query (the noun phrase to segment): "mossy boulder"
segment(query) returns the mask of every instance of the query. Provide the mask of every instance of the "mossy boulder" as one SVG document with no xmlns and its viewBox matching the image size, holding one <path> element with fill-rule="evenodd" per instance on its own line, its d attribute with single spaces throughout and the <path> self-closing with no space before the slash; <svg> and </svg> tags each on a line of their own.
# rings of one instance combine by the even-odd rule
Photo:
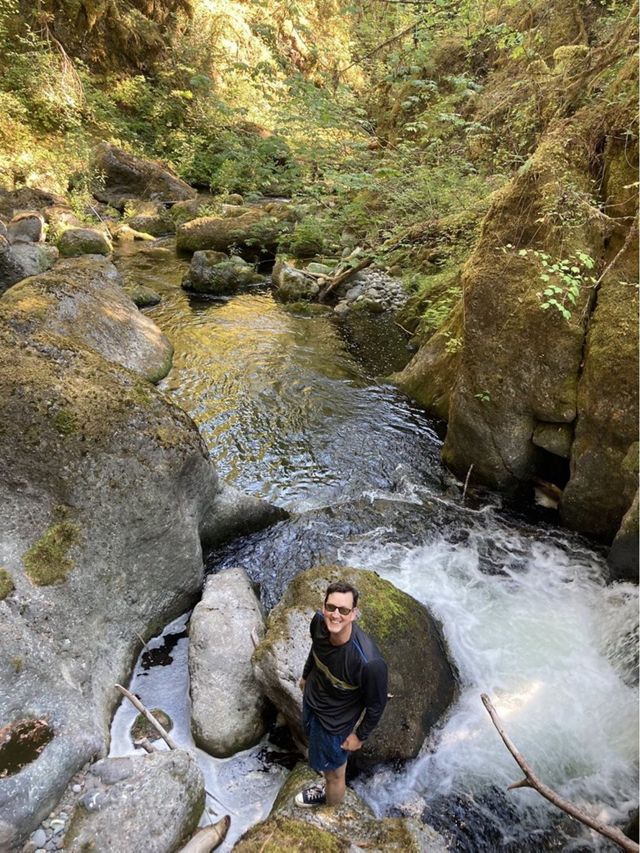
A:
<svg viewBox="0 0 640 853">
<path fill-rule="evenodd" d="M 446 711 L 456 692 L 455 674 L 447 656 L 440 628 L 424 606 L 373 572 L 352 568 L 321 566 L 301 573 L 296 576 L 282 599 L 269 616 L 266 636 L 254 653 L 254 669 L 258 680 L 267 696 L 283 714 L 298 740 L 304 742 L 301 720 L 302 695 L 297 685 L 310 648 L 309 625 L 314 612 L 322 607 L 324 592 L 329 582 L 340 579 L 353 583 L 360 592 L 361 626 L 375 639 L 389 667 L 389 693 L 393 695 L 374 733 L 355 756 L 360 766 L 415 757 L 429 732 Z"/>
<path fill-rule="evenodd" d="M 251 828 L 237 843 L 233 850 L 239 853 L 278 853 L 283 850 L 320 853 L 346 853 L 354 848 L 415 853 L 427 850 L 437 853 L 443 853 L 447 848 L 443 838 L 431 828 L 408 818 L 392 818 L 376 819 L 370 809 L 352 789 L 348 788 L 342 804 L 338 807 L 322 807 L 302 810 L 293 803 L 296 793 L 308 785 L 318 781 L 318 776 L 306 766 L 298 765 L 290 775 L 278 795 L 268 819 Z"/>
<path fill-rule="evenodd" d="M 311 301 L 319 294 L 320 288 L 316 278 L 306 275 L 304 271 L 297 269 L 293 266 L 279 259 L 274 266 L 272 273 L 272 280 L 277 298 L 283 302 L 292 303 Z"/>
<path fill-rule="evenodd" d="M 55 333 L 67 336 L 94 349 L 106 358 L 137 372 L 152 382 L 157 382 L 167 374 L 171 366 L 173 350 L 171 343 L 155 324 L 141 313 L 123 290 L 119 274 L 109 261 L 91 257 L 63 260 L 54 269 L 16 285 L 3 296 L 1 302 L 5 309 L 33 317 L 45 328 Z"/>
<path fill-rule="evenodd" d="M 134 203 L 126 208 L 126 224 L 135 231 L 159 237 L 175 233 L 175 222 L 170 212 L 164 205 L 154 202 L 143 202 Z"/>
<path fill-rule="evenodd" d="M 154 306 L 161 302 L 161 296 L 153 289 L 141 284 L 123 285 L 124 291 L 139 309 Z"/>
<path fill-rule="evenodd" d="M 158 740 L 161 736 L 158 731 L 147 718 L 143 713 L 139 713 L 135 719 L 130 731 L 130 736 L 133 743 L 140 740 L 145 739 L 152 741 Z M 170 732 L 173 727 L 172 721 L 168 714 L 159 708 L 154 708 L 149 711 L 166 732 Z"/>
<path fill-rule="evenodd" d="M 182 287 L 189 291 L 217 296 L 224 296 L 231 295 L 250 285 L 264 281 L 263 277 L 257 273 L 252 265 L 236 256 L 230 258 L 222 252 L 212 251 L 196 251 L 193 256 L 190 267 L 182 282 Z"/>
<path fill-rule="evenodd" d="M 238 217 L 208 216 L 195 219 L 177 226 L 177 248 L 182 251 L 191 252 L 202 250 L 214 250 L 228 253 L 232 250 L 248 260 L 256 259 L 265 253 L 275 254 L 282 236 L 291 230 L 298 216 L 297 211 L 293 206 L 281 203 L 274 203 L 263 206 L 251 208 Z"/>
<path fill-rule="evenodd" d="M 196 191 L 174 174 L 166 164 L 138 157 L 103 141 L 96 148 L 94 157 L 96 172 L 103 176 L 103 183 L 93 189 L 94 197 L 122 211 L 131 197 L 169 203 L 195 198 Z"/>
<path fill-rule="evenodd" d="M 75 257 L 83 255 L 109 255 L 112 251 L 112 246 L 109 236 L 102 230 L 87 227 L 79 228 L 72 227 L 64 230 L 57 239 L 57 246 L 60 253 L 63 257 Z"/>
</svg>

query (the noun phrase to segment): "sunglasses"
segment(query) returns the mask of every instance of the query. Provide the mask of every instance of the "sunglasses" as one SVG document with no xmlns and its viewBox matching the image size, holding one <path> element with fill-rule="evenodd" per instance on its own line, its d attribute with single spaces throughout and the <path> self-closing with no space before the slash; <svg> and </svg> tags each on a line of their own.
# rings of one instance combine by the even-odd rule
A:
<svg viewBox="0 0 640 853">
<path fill-rule="evenodd" d="M 324 607 L 327 612 L 332 613 L 337 610 L 342 616 L 347 616 L 352 612 L 354 608 L 350 608 L 343 606 L 339 606 L 335 604 L 325 603 Z"/>
</svg>

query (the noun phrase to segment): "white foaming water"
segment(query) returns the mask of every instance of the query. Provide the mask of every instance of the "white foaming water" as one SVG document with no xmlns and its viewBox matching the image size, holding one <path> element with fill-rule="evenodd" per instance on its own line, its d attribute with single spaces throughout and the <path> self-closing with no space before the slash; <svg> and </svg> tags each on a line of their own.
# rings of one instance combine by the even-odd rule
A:
<svg viewBox="0 0 640 853">
<path fill-rule="evenodd" d="M 536 539 L 506 528 L 488 511 L 463 544 L 454 544 L 441 534 L 421 547 L 362 545 L 340 554 L 346 563 L 373 569 L 429 607 L 443 626 L 443 633 L 460 676 L 461 692 L 445 722 L 426 744 L 420 756 L 401 774 L 383 773 L 367 783 L 363 792 L 379 810 L 420 797 L 426 799 L 458 793 L 472 795 L 493 786 L 504 789 L 523 775 L 501 741 L 481 701 L 480 693 L 488 692 L 513 741 L 541 779 L 568 798 L 605 820 L 623 820 L 637 800 L 638 711 L 636 690 L 630 685 L 637 634 L 637 588 L 627 583 L 605 587 L 602 563 L 596 555 L 565 542 Z M 539 808 L 542 801 L 536 792 L 521 789 L 508 794 L 509 802 L 522 809 Z M 503 571 L 487 573 L 487 549 L 502 556 Z"/>
</svg>

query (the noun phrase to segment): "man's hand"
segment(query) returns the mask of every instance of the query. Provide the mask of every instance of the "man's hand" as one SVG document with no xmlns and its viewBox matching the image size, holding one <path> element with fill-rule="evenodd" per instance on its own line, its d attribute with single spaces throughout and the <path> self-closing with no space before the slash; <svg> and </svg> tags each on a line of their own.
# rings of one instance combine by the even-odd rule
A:
<svg viewBox="0 0 640 853">
<path fill-rule="evenodd" d="M 357 751 L 362 747 L 363 743 L 354 732 L 351 732 L 345 740 L 341 745 L 342 749 L 349 751 Z"/>
<path fill-rule="evenodd" d="M 301 678 L 298 683 L 298 685 L 301 691 L 304 691 L 306 680 L 303 678 Z"/>
</svg>

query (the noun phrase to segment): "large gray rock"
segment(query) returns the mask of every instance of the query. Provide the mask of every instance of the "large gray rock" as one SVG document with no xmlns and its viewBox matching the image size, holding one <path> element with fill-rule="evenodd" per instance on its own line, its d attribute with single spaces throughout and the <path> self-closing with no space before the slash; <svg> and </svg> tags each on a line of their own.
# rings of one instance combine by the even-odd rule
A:
<svg viewBox="0 0 640 853">
<path fill-rule="evenodd" d="M 173 347 L 167 338 L 151 320 L 140 312 L 122 288 L 120 275 L 110 261 L 97 257 L 62 260 L 53 270 L 31 278 L 11 288 L 2 298 L 2 304 L 7 311 L 14 310 L 37 319 L 42 327 L 57 334 L 73 336 L 75 340 L 82 342 L 108 359 L 135 371 L 151 381 L 157 382 L 169 372 L 172 360 Z"/>
<path fill-rule="evenodd" d="M 58 250 L 53 246 L 41 243 L 18 243 L 11 246 L 4 237 L 0 237 L 0 293 L 4 291 L 23 279 L 42 272 L 52 267 L 58 257 Z"/>
<path fill-rule="evenodd" d="M 230 295 L 237 292 L 244 287 L 264 281 L 263 277 L 256 273 L 253 266 L 238 257 L 229 258 L 224 253 L 213 251 L 199 251 L 194 253 L 190 267 L 182 282 L 182 287 L 190 291 L 221 296 Z"/>
<path fill-rule="evenodd" d="M 104 759 L 93 765 L 87 777 L 85 792 L 73 815 L 65 840 L 65 849 L 71 853 L 85 853 L 89 850 L 101 853 L 138 850 L 147 853 L 173 853 L 195 828 L 204 807 L 205 794 L 203 777 L 194 757 L 189 752 L 174 750 L 143 756 Z"/>
<path fill-rule="evenodd" d="M 57 243 L 60 254 L 65 257 L 74 257 L 93 254 L 108 255 L 112 252 L 112 245 L 109 236 L 103 231 L 96 228 L 82 227 L 70 227 L 63 231 L 58 238 Z"/>
<path fill-rule="evenodd" d="M 202 599 L 194 609 L 190 624 L 189 665 L 192 705 L 192 730 L 195 741 L 202 749 L 217 757 L 226 757 L 255 744 L 264 733 L 264 699 L 253 673 L 251 658 L 254 648 L 253 637 L 260 638 L 264 635 L 264 620 L 261 609 L 248 577 L 243 569 L 237 568 L 209 577 L 206 583 Z"/>
<path fill-rule="evenodd" d="M 239 841 L 234 848 L 235 853 L 258 853 L 264 849 L 289 850 L 330 851 L 334 853 L 347 853 L 356 849 L 365 849 L 403 853 L 444 853 L 448 848 L 443 837 L 430 827 L 410 818 L 392 818 L 376 819 L 367 805 L 352 789 L 348 787 L 343 802 L 339 807 L 299 808 L 294 803 L 295 794 L 308 785 L 318 782 L 318 775 L 300 764 L 290 775 L 278 795 L 268 819 L 251 828 Z"/>
<path fill-rule="evenodd" d="M 104 185 L 94 190 L 95 197 L 121 210 L 130 197 L 165 202 L 175 202 L 197 197 L 196 191 L 174 174 L 166 164 L 134 156 L 104 141 L 97 146 L 95 153 L 95 167 L 104 177 Z"/>
<path fill-rule="evenodd" d="M 0 608 L 0 721 L 5 725 L 27 718 L 48 720 L 55 735 L 39 756 L 13 775 L 0 778 L 0 849 L 10 849 L 33 831 L 58 800 L 72 775 L 96 754 L 105 753 L 112 711 L 119 698 L 112 685 L 125 679 L 140 643 L 194 603 L 203 581 L 202 541 L 222 538 L 237 529 L 205 446 L 192 420 L 144 379 L 73 340 L 43 328 L 40 319 L 27 311 L 8 310 L 0 300 L 0 401 L 4 422 L 0 437 L 0 562 L 9 580 Z M 218 500 L 224 507 L 218 524 Z"/>
<path fill-rule="evenodd" d="M 389 692 L 393 697 L 388 703 L 381 721 L 361 750 L 354 754 L 354 762 L 361 766 L 415 757 L 430 731 L 447 709 L 454 698 L 456 687 L 454 672 L 448 660 L 439 626 L 422 605 L 373 572 L 346 567 L 322 566 L 301 573 L 295 577 L 281 601 L 270 613 L 265 638 L 255 651 L 253 660 L 256 677 L 267 696 L 283 714 L 298 740 L 304 742 L 301 720 L 302 696 L 298 684 L 310 647 L 309 624 L 315 610 L 321 608 L 326 585 L 335 580 L 347 580 L 360 591 L 361 625 L 376 641 L 389 667 Z"/>
<path fill-rule="evenodd" d="M 610 549 L 607 559 L 613 578 L 617 580 L 629 580 L 637 582 L 639 575 L 639 507 L 638 494 L 637 492 L 631 505 L 624 517 Z"/>
<path fill-rule="evenodd" d="M 18 212 L 26 210 L 41 210 L 53 206 L 68 206 L 67 200 L 60 195 L 36 188 L 24 186 L 11 191 L 0 188 L 0 216 L 10 219 Z"/>
<path fill-rule="evenodd" d="M 29 242 L 43 242 L 45 238 L 45 221 L 43 216 L 37 211 L 25 211 L 14 216 L 7 226 L 7 235 L 10 243 Z"/>
</svg>

